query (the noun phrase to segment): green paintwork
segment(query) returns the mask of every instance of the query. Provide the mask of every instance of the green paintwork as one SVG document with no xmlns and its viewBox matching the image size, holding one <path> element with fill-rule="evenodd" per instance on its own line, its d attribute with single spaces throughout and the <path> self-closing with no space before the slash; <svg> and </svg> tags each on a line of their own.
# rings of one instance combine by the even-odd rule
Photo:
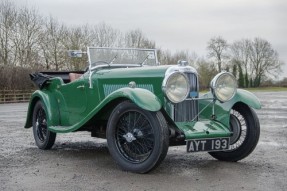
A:
<svg viewBox="0 0 287 191">
<path fill-rule="evenodd" d="M 176 122 L 176 125 L 184 132 L 186 141 L 187 140 L 192 139 L 206 138 L 223 137 L 228 137 L 232 134 L 231 133 L 228 129 L 228 127 L 226 127 L 222 124 L 218 122 L 210 120 L 201 120 L 203 121 L 183 122 Z"/>
<path fill-rule="evenodd" d="M 49 86 L 42 90 L 38 90 L 32 95 L 29 107 L 27 119 L 25 126 L 27 128 L 32 127 L 32 113 L 35 102 L 40 99 L 44 103 L 47 114 L 47 119 L 48 129 L 54 132 L 61 133 L 65 133 L 78 130 L 80 128 L 97 114 L 101 113 L 101 109 L 116 100 L 130 100 L 145 110 L 153 111 L 157 111 L 162 108 L 163 96 L 161 89 L 161 84 L 164 77 L 165 71 L 169 66 L 162 66 L 158 67 L 123 68 L 117 69 L 104 69 L 94 72 L 92 77 L 93 89 L 89 88 L 88 77 L 90 73 L 86 73 L 79 79 L 70 83 L 65 84 L 61 78 L 55 78 L 51 81 Z M 129 88 L 128 86 L 130 81 L 133 81 L 137 84 L 135 88 Z M 143 76 L 149 76 L 144 79 Z"/>
<path fill-rule="evenodd" d="M 239 103 L 243 103 L 255 109 L 259 109 L 261 108 L 261 104 L 257 97 L 253 94 L 245 90 L 239 89 L 237 89 L 237 92 L 233 98 L 229 101 L 224 103 L 220 103 L 219 101 L 216 101 L 215 109 L 216 121 L 219 121 L 224 125 L 228 127 L 229 125 L 229 119 L 230 111 L 234 105 L 234 104 Z M 205 108 L 201 114 L 200 113 L 200 118 L 207 119 L 211 119 L 212 111 L 212 104 L 209 103 L 213 101 L 207 100 L 201 100 L 200 99 L 199 104 L 200 111 L 204 108 Z M 211 92 L 210 92 L 206 94 L 201 97 L 207 98 L 211 98 L 213 97 Z M 206 109 L 205 107 L 209 104 L 210 104 Z"/>
<path fill-rule="evenodd" d="M 59 117 L 60 119 L 58 105 L 56 102 L 55 96 L 50 92 L 45 90 L 43 91 L 37 90 L 32 94 L 29 105 L 27 114 L 27 118 L 25 126 L 25 128 L 28 128 L 32 126 L 32 121 L 33 109 L 35 105 L 38 100 L 41 100 L 45 109 L 48 120 L 46 125 L 51 126 L 59 123 Z"/>
<path fill-rule="evenodd" d="M 187 139 L 213 138 L 218 137 L 228 137 L 231 133 L 229 130 L 229 112 L 235 103 L 242 102 L 258 110 L 261 106 L 257 98 L 249 92 L 239 89 L 233 99 L 225 103 L 216 102 L 215 108 L 216 120 L 211 119 L 212 109 L 212 105 L 206 106 L 212 101 L 208 100 L 200 100 L 199 105 L 200 111 L 205 108 L 200 115 L 200 121 L 186 122 L 178 122 L 174 123 L 170 117 L 172 105 L 165 98 L 161 88 L 166 71 L 170 66 L 156 66 L 152 67 L 137 67 L 133 68 L 101 69 L 92 73 L 92 88 L 89 88 L 89 72 L 85 73 L 81 78 L 69 83 L 65 84 L 62 79 L 57 77 L 50 81 L 50 85 L 43 89 L 35 91 L 31 98 L 29 106 L 25 128 L 32 127 L 32 115 L 34 106 L 37 100 L 41 100 L 44 104 L 47 115 L 48 130 L 58 133 L 66 133 L 78 130 L 88 124 L 92 124 L 97 123 L 97 120 L 108 120 L 109 115 L 114 107 L 120 102 L 126 100 L 130 100 L 143 109 L 151 111 L 158 111 L 162 109 L 166 113 L 165 118 L 176 128 L 182 131 Z M 132 88 L 128 87 L 131 81 L 136 82 L 136 88 Z M 202 96 L 207 99 L 212 97 L 212 93 L 208 93 Z"/>
<path fill-rule="evenodd" d="M 65 133 L 74 131 L 78 129 L 84 125 L 86 123 L 94 116 L 105 106 L 110 102 L 119 98 L 126 98 L 132 101 L 138 105 L 138 106 L 150 111 L 157 111 L 161 108 L 161 104 L 157 97 L 149 91 L 144 89 L 134 88 L 136 89 L 130 88 L 122 88 L 117 90 L 108 96 L 92 110 L 78 122 L 72 125 L 68 126 L 60 126 L 62 125 L 54 126 L 49 126 L 49 130 L 60 133 Z"/>
<path fill-rule="evenodd" d="M 223 103 L 216 101 L 215 109 L 215 113 L 216 117 L 214 121 L 211 117 L 212 115 L 212 105 L 211 100 L 199 100 L 199 111 L 202 111 L 200 115 L 200 120 L 196 122 L 176 122 L 177 127 L 183 131 L 185 135 L 185 140 L 192 139 L 210 138 L 223 137 L 227 137 L 231 135 L 229 128 L 229 121 L 230 111 L 235 104 L 240 102 L 246 104 L 255 109 L 260 109 L 261 107 L 260 101 L 258 99 L 255 95 L 247 91 L 240 89 L 238 89 L 236 94 L 230 101 Z M 200 97 L 203 98 L 213 98 L 212 93 L 210 92 Z"/>
</svg>

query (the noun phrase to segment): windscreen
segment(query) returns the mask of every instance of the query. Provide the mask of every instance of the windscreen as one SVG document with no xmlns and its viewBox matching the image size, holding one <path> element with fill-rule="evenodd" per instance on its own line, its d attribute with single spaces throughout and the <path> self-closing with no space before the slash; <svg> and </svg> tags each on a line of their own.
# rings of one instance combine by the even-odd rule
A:
<svg viewBox="0 0 287 191">
<path fill-rule="evenodd" d="M 127 64 L 152 65 L 157 65 L 157 61 L 156 50 L 154 49 L 131 49 L 109 48 L 94 48 L 90 47 L 88 48 L 89 56 L 89 60 L 91 67 L 94 67 L 99 65 L 108 64 Z"/>
</svg>

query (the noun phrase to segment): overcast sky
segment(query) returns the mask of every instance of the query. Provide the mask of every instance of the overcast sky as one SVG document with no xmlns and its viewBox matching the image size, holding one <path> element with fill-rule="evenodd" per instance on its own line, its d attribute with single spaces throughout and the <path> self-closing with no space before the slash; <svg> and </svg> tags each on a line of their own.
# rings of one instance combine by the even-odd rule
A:
<svg viewBox="0 0 287 191">
<path fill-rule="evenodd" d="M 196 52 L 200 56 L 206 56 L 206 48 L 208 40 L 215 36 L 221 36 L 230 43 L 236 40 L 240 40 L 244 38 L 254 39 L 256 36 L 265 39 L 271 43 L 274 49 L 278 51 L 281 60 L 285 61 L 284 72 L 281 77 L 287 77 L 287 0 L 13 0 L 19 5 L 28 5 L 26 6 L 37 8 L 40 14 L 46 16 L 50 15 L 69 25 L 79 25 L 88 23 L 92 25 L 100 22 L 104 22 L 124 32 L 133 29 L 141 29 L 144 34 L 150 39 L 156 42 L 157 46 L 165 49 L 169 49 L 173 52 L 177 50 L 188 50 Z"/>
</svg>

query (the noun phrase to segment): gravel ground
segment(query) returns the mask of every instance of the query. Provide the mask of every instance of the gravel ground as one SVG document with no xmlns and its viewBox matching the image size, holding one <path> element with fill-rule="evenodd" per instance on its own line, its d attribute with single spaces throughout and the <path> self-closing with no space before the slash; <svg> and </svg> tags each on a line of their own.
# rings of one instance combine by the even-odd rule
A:
<svg viewBox="0 0 287 191">
<path fill-rule="evenodd" d="M 175 147 L 170 147 L 166 158 L 157 169 L 148 174 L 134 174 L 120 170 L 113 161 L 108 151 L 105 140 L 90 137 L 89 133 L 84 132 L 65 134 L 58 134 L 55 145 L 51 150 L 45 151 L 38 149 L 35 145 L 31 129 L 23 129 L 28 103 L 14 104 L 0 104 L 0 190 L 72 190 L 164 190 L 280 190 L 287 190 L 287 118 L 287 92 L 267 92 L 265 93 L 256 93 L 263 105 L 263 109 L 256 111 L 259 117 L 261 125 L 261 134 L 259 143 L 254 152 L 247 158 L 237 163 L 221 162 L 214 159 L 206 153 L 185 153 L 185 146 Z"/>
</svg>

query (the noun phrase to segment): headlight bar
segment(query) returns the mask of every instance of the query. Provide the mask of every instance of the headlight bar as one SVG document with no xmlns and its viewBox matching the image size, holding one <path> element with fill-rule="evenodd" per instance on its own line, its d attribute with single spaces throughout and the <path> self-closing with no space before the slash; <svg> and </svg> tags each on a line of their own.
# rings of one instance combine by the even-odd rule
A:
<svg viewBox="0 0 287 191">
<path fill-rule="evenodd" d="M 221 102 L 226 102 L 232 99 L 236 93 L 237 89 L 237 83 L 235 78 L 231 73 L 227 72 L 221 72 L 214 77 L 210 84 L 211 84 L 211 90 L 213 97 L 209 97 L 206 95 L 205 97 L 195 98 L 186 98 L 186 100 L 213 100 L 208 104 L 200 111 L 199 112 L 195 118 L 199 116 L 202 112 L 204 110 L 211 104 L 212 104 L 212 114 L 211 118 L 214 119 L 216 118 L 215 113 L 215 104 L 216 100 L 220 101 Z M 218 93 L 217 91 L 216 93 L 217 88 L 223 88 L 223 90 L 219 90 L 224 92 L 218 92 L 224 94 L 226 99 L 220 99 L 223 98 L 219 96 Z"/>
</svg>

